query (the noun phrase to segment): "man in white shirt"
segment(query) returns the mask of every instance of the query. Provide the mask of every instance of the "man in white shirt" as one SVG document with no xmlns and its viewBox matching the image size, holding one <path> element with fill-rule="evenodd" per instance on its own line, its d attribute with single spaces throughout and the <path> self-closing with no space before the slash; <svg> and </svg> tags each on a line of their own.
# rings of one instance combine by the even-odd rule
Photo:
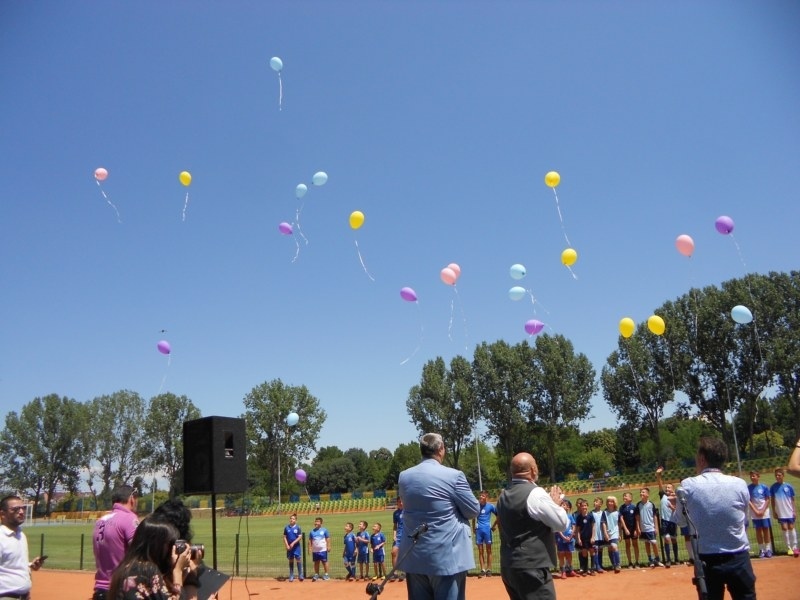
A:
<svg viewBox="0 0 800 600">
<path fill-rule="evenodd" d="M 0 598 L 14 598 L 22 600 L 30 600 L 31 581 L 30 570 L 39 570 L 44 559 L 39 556 L 29 563 L 27 538 L 20 528 L 25 520 L 25 507 L 20 497 L 13 495 L 0 499 L 0 554 Z"/>
</svg>

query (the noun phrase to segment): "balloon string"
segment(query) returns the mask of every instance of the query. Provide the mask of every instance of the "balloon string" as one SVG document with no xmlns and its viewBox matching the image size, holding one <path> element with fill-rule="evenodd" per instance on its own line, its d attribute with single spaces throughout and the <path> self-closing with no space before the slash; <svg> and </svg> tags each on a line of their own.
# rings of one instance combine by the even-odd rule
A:
<svg viewBox="0 0 800 600">
<path fill-rule="evenodd" d="M 283 110 L 282 109 L 282 102 L 283 94 L 282 79 L 281 74 L 282 73 L 278 72 L 279 84 L 279 111 Z"/>
<path fill-rule="evenodd" d="M 468 344 L 468 331 L 466 315 L 465 314 L 458 289 L 456 285 L 453 286 L 455 295 L 458 301 L 459 308 L 461 313 L 464 331 L 465 347 L 465 352 L 468 352 L 469 349 Z"/>
<path fill-rule="evenodd" d="M 534 308 L 533 312 L 536 316 L 536 308 L 537 302 L 539 305 L 546 314 L 550 315 L 550 311 L 539 302 L 534 295 L 531 288 L 525 290 L 529 296 L 531 300 L 532 305 Z"/>
<path fill-rule="evenodd" d="M 578 278 L 574 271 L 572 270 L 570 266 L 567 266 L 567 268 L 570 272 L 574 280 L 577 280 Z"/>
<path fill-rule="evenodd" d="M 639 400 L 641 405 L 644 406 L 644 403 L 642 399 L 641 393 L 635 371 L 633 367 L 632 357 L 630 352 L 629 343 L 627 339 L 625 339 L 625 343 L 627 347 L 628 357 L 628 362 L 631 370 L 635 388 L 637 393 L 637 396 Z"/>
<path fill-rule="evenodd" d="M 182 213 L 182 221 L 185 222 L 189 201 L 189 193 L 187 190 L 186 194 Z"/>
<path fill-rule="evenodd" d="M 167 372 L 165 372 L 161 381 L 161 383 L 158 390 L 157 395 L 160 395 L 163 389 L 167 376 Z M 167 364 L 167 369 L 169 369 L 171 362 L 171 355 L 168 355 Z"/>
<path fill-rule="evenodd" d="M 408 357 L 401 361 L 400 365 L 404 365 L 412 358 L 413 358 L 420 349 L 422 344 L 424 340 L 424 326 L 422 321 L 421 312 L 418 301 L 416 301 L 419 318 L 420 328 L 419 341 L 417 346 L 414 350 Z"/>
<path fill-rule="evenodd" d="M 296 210 L 296 219 L 295 223 L 297 231 L 300 235 L 301 238 L 305 241 L 306 245 L 310 242 L 307 239 L 302 230 L 300 223 L 300 218 L 302 210 L 303 210 L 304 204 L 301 204 Z"/>
<path fill-rule="evenodd" d="M 747 272 L 747 266 L 741 249 L 733 233 L 731 231 L 730 236 L 734 244 L 743 267 L 744 274 L 744 278 L 753 311 L 757 313 L 758 306 L 753 295 L 750 283 L 750 279 Z M 760 364 L 764 363 L 763 355 L 757 328 L 754 318 L 754 333 L 759 353 Z"/>
<path fill-rule="evenodd" d="M 294 237 L 294 239 L 296 246 L 296 251 L 294 256 L 291 262 L 294 263 L 297 259 L 299 255 L 300 249 L 300 245 L 296 237 Z"/>
<path fill-rule="evenodd" d="M 562 232 L 563 233 L 568 247 L 572 247 L 571 243 L 568 238 L 566 232 L 565 228 L 564 221 L 560 208 L 560 204 L 558 196 L 555 188 L 552 188 L 555 198 L 557 210 L 560 221 Z"/>
<path fill-rule="evenodd" d="M 450 310 L 450 316 L 448 326 L 448 337 L 451 342 L 453 341 L 452 334 L 453 325 L 454 317 L 454 299 L 451 299 Z"/>
<path fill-rule="evenodd" d="M 374 277 L 370 274 L 366 266 L 360 251 L 357 240 L 354 240 L 357 251 L 358 257 L 361 265 L 364 271 L 369 278 L 370 280 L 375 281 Z"/>
<path fill-rule="evenodd" d="M 120 214 L 116 206 L 112 203 L 103 189 L 101 184 L 99 180 L 95 180 L 100 190 L 103 197 L 107 202 L 115 211 L 118 223 L 122 223 L 121 219 Z"/>
</svg>

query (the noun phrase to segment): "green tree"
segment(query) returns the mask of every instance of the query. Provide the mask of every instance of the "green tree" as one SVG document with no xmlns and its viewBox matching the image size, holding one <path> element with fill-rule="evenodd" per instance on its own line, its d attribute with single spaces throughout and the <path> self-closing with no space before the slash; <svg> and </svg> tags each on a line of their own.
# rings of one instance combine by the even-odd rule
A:
<svg viewBox="0 0 800 600">
<path fill-rule="evenodd" d="M 169 483 L 169 497 L 172 498 L 182 490 L 183 446 L 183 422 L 201 418 L 201 412 L 188 397 L 167 393 L 154 396 L 150 401 L 144 423 L 145 468 L 153 473 L 162 472 Z"/>
<path fill-rule="evenodd" d="M 138 393 L 126 390 L 122 390 L 112 394 L 97 397 L 88 404 L 91 413 L 90 428 L 93 451 L 88 458 L 93 458 L 99 465 L 99 477 L 104 485 L 100 495 L 105 505 L 110 506 L 110 497 L 112 489 L 116 486 L 124 484 L 131 484 L 136 476 L 146 471 L 147 458 L 145 449 L 146 439 L 144 431 L 145 413 L 145 402 Z M 93 471 L 92 464 L 86 464 Z"/>
<path fill-rule="evenodd" d="M 392 479 L 389 474 L 393 453 L 385 447 L 369 451 L 369 463 L 370 467 L 368 483 L 368 487 L 375 489 L 393 489 L 396 485 L 397 481 Z"/>
<path fill-rule="evenodd" d="M 318 437 L 327 415 L 320 407 L 318 399 L 313 396 L 305 386 L 287 386 L 279 378 L 256 386 L 245 396 L 244 400 L 248 445 L 248 476 L 257 481 L 261 480 L 271 493 L 278 493 L 279 481 L 292 487 L 294 469 L 309 457 L 315 449 Z M 299 417 L 299 423 L 293 427 L 286 424 L 289 413 L 296 413 Z"/>
<path fill-rule="evenodd" d="M 458 469 L 462 449 L 469 440 L 474 427 L 476 408 L 470 363 L 464 357 L 456 356 L 451 361 L 449 371 L 445 366 L 444 361 L 440 356 L 424 365 L 420 384 L 411 388 L 406 404 L 411 421 L 421 435 L 428 432 L 436 432 L 442 435 L 446 448 L 445 463 Z"/>
<path fill-rule="evenodd" d="M 591 396 L 597 391 L 596 374 L 588 358 L 583 354 L 575 354 L 572 343 L 561 335 L 552 336 L 544 334 L 537 337 L 533 351 L 533 360 L 534 376 L 532 380 L 533 389 L 529 420 L 534 424 L 534 433 L 544 441 L 546 464 L 551 480 L 556 480 L 556 448 L 569 429 L 576 426 L 589 416 Z"/>
<path fill-rule="evenodd" d="M 363 449 L 353 447 L 344 452 L 344 456 L 350 460 L 356 470 L 358 477 L 357 481 L 352 491 L 364 491 L 369 468 L 369 456 Z"/>
<path fill-rule="evenodd" d="M 421 461 L 420 445 L 416 440 L 408 443 L 398 445 L 394 452 L 390 461 L 387 473 L 387 478 L 391 483 L 391 488 L 396 488 L 400 472 L 406 469 L 413 467 Z"/>
<path fill-rule="evenodd" d="M 12 411 L 6 417 L 4 430 L 0 434 L 0 460 L 3 466 L 2 479 L 8 486 L 34 497 L 34 510 L 38 512 L 43 492 L 51 500 L 58 486 L 62 486 L 73 492 L 77 491 L 80 470 L 88 452 L 88 429 L 89 416 L 86 406 L 72 399 L 51 394 L 42 398 L 37 398 L 22 407 L 19 415 Z M 50 502 L 46 502 L 43 513 L 50 515 Z"/>
<path fill-rule="evenodd" d="M 308 474 L 307 487 L 310 493 L 321 493 L 344 492 L 354 489 L 358 481 L 358 474 L 352 462 L 347 457 L 341 457 L 324 460 L 314 463 Z"/>
<path fill-rule="evenodd" d="M 477 490 L 479 486 L 488 489 L 498 487 L 505 478 L 505 465 L 499 462 L 497 454 L 494 449 L 480 440 L 477 441 L 477 452 L 475 440 L 465 448 L 462 456 L 461 467 L 471 485 Z M 478 466 L 480 462 L 480 478 L 478 472 Z"/>
</svg>

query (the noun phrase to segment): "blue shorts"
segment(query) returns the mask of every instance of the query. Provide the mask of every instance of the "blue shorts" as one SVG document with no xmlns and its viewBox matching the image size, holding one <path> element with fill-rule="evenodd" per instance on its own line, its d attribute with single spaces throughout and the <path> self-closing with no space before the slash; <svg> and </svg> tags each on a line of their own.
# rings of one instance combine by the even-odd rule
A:
<svg viewBox="0 0 800 600">
<path fill-rule="evenodd" d="M 366 551 L 362 552 L 359 552 L 357 556 L 357 562 L 360 564 L 369 564 L 370 560 L 369 559 L 369 553 Z"/>
<path fill-rule="evenodd" d="M 351 555 L 349 556 L 344 556 L 343 559 L 345 566 L 351 566 L 355 564 L 355 555 Z"/>
<path fill-rule="evenodd" d="M 671 537 L 675 537 L 677 534 L 677 524 L 673 522 L 669 521 L 661 521 L 661 533 L 662 537 L 670 536 Z"/>
<path fill-rule="evenodd" d="M 680 527 L 680 533 L 684 536 L 690 536 L 691 534 L 690 530 L 688 525 Z"/>
<path fill-rule="evenodd" d="M 490 528 L 478 528 L 476 531 L 476 541 L 477 545 L 492 544 L 492 533 Z"/>
<path fill-rule="evenodd" d="M 771 525 L 771 518 L 762 518 L 760 519 L 753 519 L 753 524 L 756 529 L 769 529 Z"/>
<path fill-rule="evenodd" d="M 381 550 L 373 552 L 373 563 L 384 563 L 385 559 L 385 555 L 383 549 L 381 549 Z"/>
<path fill-rule="evenodd" d="M 392 548 L 399 548 L 400 544 L 399 540 L 395 540 L 394 542 L 393 540 Z"/>
<path fill-rule="evenodd" d="M 795 517 L 789 517 L 787 518 L 778 518 L 779 523 L 784 524 L 794 524 L 795 522 Z"/>
<path fill-rule="evenodd" d="M 326 551 L 322 551 L 320 552 L 312 552 L 312 560 L 315 562 L 320 561 L 326 563 L 328 562 L 328 552 Z"/>
<path fill-rule="evenodd" d="M 653 532 L 641 532 L 641 539 L 645 541 L 645 543 L 656 543 L 656 534 L 653 530 Z"/>
<path fill-rule="evenodd" d="M 562 539 L 560 536 L 556 539 L 556 543 L 558 552 L 574 552 L 575 546 L 574 539 L 566 540 Z"/>
<path fill-rule="evenodd" d="M 288 559 L 295 559 L 299 560 L 301 556 L 301 550 L 299 545 L 298 545 L 289 550 L 287 550 L 286 555 Z"/>
</svg>

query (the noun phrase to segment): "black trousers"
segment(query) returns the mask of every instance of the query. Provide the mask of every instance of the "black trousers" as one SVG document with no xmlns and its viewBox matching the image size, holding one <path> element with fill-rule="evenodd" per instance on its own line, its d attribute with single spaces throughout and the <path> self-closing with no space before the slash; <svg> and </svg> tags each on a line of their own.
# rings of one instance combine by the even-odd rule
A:
<svg viewBox="0 0 800 600">
<path fill-rule="evenodd" d="M 722 600 L 724 596 L 724 589 L 727 588 L 733 600 L 756 600 L 755 578 L 748 550 L 733 554 L 701 554 L 700 559 L 704 564 L 709 600 Z"/>
</svg>

